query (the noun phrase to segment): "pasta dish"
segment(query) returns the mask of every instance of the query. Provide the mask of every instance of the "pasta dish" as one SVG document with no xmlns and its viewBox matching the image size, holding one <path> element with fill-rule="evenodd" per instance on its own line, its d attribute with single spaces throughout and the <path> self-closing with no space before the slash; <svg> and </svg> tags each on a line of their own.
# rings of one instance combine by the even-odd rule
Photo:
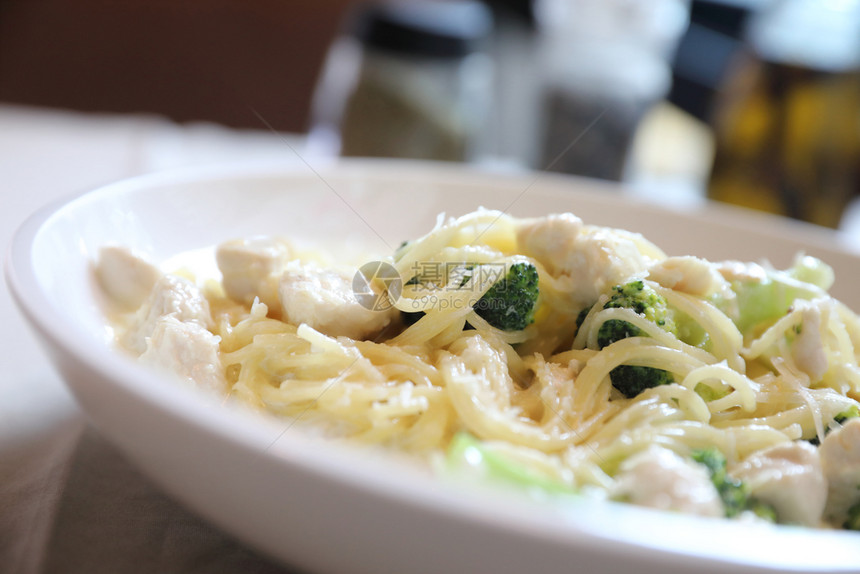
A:
<svg viewBox="0 0 860 574">
<path fill-rule="evenodd" d="M 741 261 L 712 262 L 693 256 L 669 256 L 638 233 L 586 224 L 571 213 L 522 220 L 497 211 L 481 210 L 455 218 L 442 217 L 428 234 L 405 242 L 390 254 L 355 265 L 277 237 L 234 238 L 213 249 L 218 272 L 207 278 L 186 269 L 158 267 L 121 247 L 104 247 L 95 266 L 96 275 L 114 310 L 112 318 L 118 345 L 146 363 L 196 385 L 312 427 L 329 437 L 379 445 L 414 455 L 439 472 L 468 474 L 484 480 L 555 493 L 575 493 L 683 513 L 860 531 L 860 323 L 856 314 L 827 293 L 835 278 L 828 264 L 800 253 L 789 270 Z"/>
</svg>

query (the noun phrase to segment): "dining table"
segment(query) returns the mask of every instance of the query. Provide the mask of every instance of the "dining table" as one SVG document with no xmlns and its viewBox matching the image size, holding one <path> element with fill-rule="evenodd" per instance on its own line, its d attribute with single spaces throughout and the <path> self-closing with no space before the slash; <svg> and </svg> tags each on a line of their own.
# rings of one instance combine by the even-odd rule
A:
<svg viewBox="0 0 860 574">
<path fill-rule="evenodd" d="M 7 574 L 87 574 L 286 573 L 299 571 L 277 563 L 194 515 L 163 493 L 90 424 L 42 350 L 5 285 L 0 290 L 0 532 L 0 572 Z M 16 228 L 32 213 L 47 204 L 69 198 L 106 183 L 151 172 L 217 163 L 250 161 L 295 162 L 301 152 L 302 138 L 267 130 L 239 130 L 207 122 L 179 124 L 155 114 L 86 113 L 0 103 L 0 241 L 5 253 Z"/>
<path fill-rule="evenodd" d="M 266 556 L 190 512 L 151 482 L 88 420 L 42 350 L 4 283 L 0 291 L 0 538 L 0 572 L 12 574 L 175 573 L 283 573 L 299 571 Z M 261 123 L 259 129 L 236 129 L 209 122 L 178 123 L 158 114 L 147 113 L 124 114 L 81 112 L 0 102 L 0 244 L 7 253 L 15 230 L 35 210 L 113 181 L 152 172 L 213 164 L 270 161 L 313 168 L 304 135 L 277 133 Z M 654 167 L 650 176 L 640 170 L 639 186 L 633 185 L 630 192 L 648 195 L 657 186 L 664 191 L 653 198 L 678 204 L 704 201 L 700 174 L 669 168 L 662 157 L 645 157 Z"/>
</svg>

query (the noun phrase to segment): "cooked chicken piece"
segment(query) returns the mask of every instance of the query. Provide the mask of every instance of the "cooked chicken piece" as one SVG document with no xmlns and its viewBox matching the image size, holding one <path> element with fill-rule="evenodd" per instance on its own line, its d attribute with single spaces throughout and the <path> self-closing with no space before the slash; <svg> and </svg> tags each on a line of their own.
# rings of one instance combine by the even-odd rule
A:
<svg viewBox="0 0 860 574">
<path fill-rule="evenodd" d="M 787 271 L 775 271 L 764 266 L 753 262 L 725 261 L 713 264 L 726 280 L 730 281 L 753 282 L 764 282 L 778 277 L 780 281 L 801 286 L 808 290 L 819 291 L 823 296 L 833 283 L 834 277 L 832 268 L 812 256 L 798 255 L 795 259 L 791 268 Z"/>
<path fill-rule="evenodd" d="M 549 273 L 556 277 L 564 273 L 568 253 L 575 251 L 576 241 L 583 229 L 584 225 L 581 219 L 570 213 L 549 215 L 545 217 L 523 220 L 517 230 L 517 239 L 522 253 L 535 259 L 542 263 Z"/>
<path fill-rule="evenodd" d="M 219 358 L 219 338 L 197 322 L 182 322 L 173 315 L 165 315 L 156 321 L 151 335 L 147 338 L 146 349 L 139 358 L 140 362 L 154 367 L 163 372 L 177 376 L 202 388 L 217 391 L 225 391 L 226 384 Z"/>
<path fill-rule="evenodd" d="M 196 323 L 204 327 L 210 326 L 211 320 L 208 302 L 194 283 L 186 279 L 172 275 L 163 275 L 154 285 L 148 298 L 138 310 L 129 327 L 120 339 L 120 344 L 125 348 L 137 354 L 143 353 L 147 347 L 146 339 L 151 336 L 159 319 L 164 316 L 169 315 L 181 322 Z"/>
<path fill-rule="evenodd" d="M 281 276 L 279 290 L 280 301 L 285 321 L 298 325 L 303 323 L 328 336 L 344 336 L 354 339 L 369 339 L 381 332 L 399 313 L 394 307 L 382 304 L 379 310 L 367 308 L 360 303 L 353 290 L 352 278 L 334 270 L 324 269 L 312 264 L 304 264 L 299 261 L 291 261 L 286 267 Z"/>
<path fill-rule="evenodd" d="M 823 439 L 819 448 L 823 470 L 829 485 L 825 516 L 835 524 L 840 525 L 845 521 L 847 511 L 851 506 L 860 502 L 860 418 L 854 418 L 846 421 L 842 427 L 832 431 Z"/>
<path fill-rule="evenodd" d="M 101 287 L 111 300 L 126 309 L 131 310 L 138 308 L 146 299 L 161 274 L 158 268 L 124 247 L 108 246 L 100 249 L 98 260 L 95 267 L 96 277 Z"/>
<path fill-rule="evenodd" d="M 680 256 L 676 257 L 670 257 L 651 266 L 648 277 L 664 287 L 701 297 L 706 297 L 714 293 L 725 293 L 730 291 L 730 285 L 709 261 L 693 256 Z"/>
<path fill-rule="evenodd" d="M 764 267 L 756 263 L 735 261 L 722 261 L 714 264 L 715 268 L 723 277 L 726 281 L 736 281 L 765 282 L 768 278 L 768 272 Z"/>
<path fill-rule="evenodd" d="M 662 447 L 655 446 L 634 455 L 622 463 L 611 492 L 612 499 L 627 501 L 637 505 L 660 509 L 705 516 L 722 517 L 725 511 L 719 494 L 704 466 L 683 458 L 672 451 Z"/>
<path fill-rule="evenodd" d="M 773 446 L 753 454 L 732 468 L 728 474 L 748 483 L 752 496 L 774 507 L 780 521 L 814 527 L 820 524 L 826 501 L 828 487 L 817 448 L 804 441 L 798 441 Z"/>
<path fill-rule="evenodd" d="M 216 262 L 223 276 L 223 285 L 228 296 L 241 303 L 251 305 L 256 297 L 267 306 L 274 316 L 280 315 L 280 302 L 278 293 L 280 276 L 290 259 L 292 249 L 285 240 L 269 237 L 256 238 L 232 240 L 221 244 L 216 251 Z"/>
<path fill-rule="evenodd" d="M 791 347 L 791 354 L 798 368 L 809 376 L 811 382 L 818 382 L 828 370 L 828 364 L 827 357 L 821 331 L 821 309 L 816 302 L 809 303 L 804 301 L 796 301 L 795 306 L 802 307 L 802 322 L 800 328 L 800 332 L 795 339 Z"/>
<path fill-rule="evenodd" d="M 517 236 L 520 252 L 540 262 L 552 276 L 562 281 L 569 288 L 571 305 L 580 308 L 593 304 L 601 294 L 606 293 L 612 286 L 623 283 L 636 276 L 643 275 L 645 270 L 656 261 L 665 257 L 662 252 L 639 235 L 604 227 L 584 226 L 581 220 L 572 214 L 567 213 L 527 220 L 518 227 Z"/>
</svg>

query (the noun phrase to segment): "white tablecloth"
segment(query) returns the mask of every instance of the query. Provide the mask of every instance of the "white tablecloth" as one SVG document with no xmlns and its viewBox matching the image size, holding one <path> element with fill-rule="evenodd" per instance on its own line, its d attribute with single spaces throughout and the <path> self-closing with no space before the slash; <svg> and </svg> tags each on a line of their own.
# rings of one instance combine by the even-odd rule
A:
<svg viewBox="0 0 860 574">
<path fill-rule="evenodd" d="M 264 573 L 289 572 L 197 518 L 163 495 L 90 426 L 49 364 L 12 301 L 5 282 L 0 290 L 0 565 L 0 572 L 14 574 L 47 573 L 79 574 L 110 573 Z M 156 116 L 99 116 L 0 104 L 0 245 L 6 250 L 13 233 L 26 216 L 53 199 L 84 191 L 106 182 L 146 172 L 194 164 L 231 161 L 297 158 L 280 136 L 264 130 L 244 132 L 207 124 L 178 125 Z"/>
</svg>

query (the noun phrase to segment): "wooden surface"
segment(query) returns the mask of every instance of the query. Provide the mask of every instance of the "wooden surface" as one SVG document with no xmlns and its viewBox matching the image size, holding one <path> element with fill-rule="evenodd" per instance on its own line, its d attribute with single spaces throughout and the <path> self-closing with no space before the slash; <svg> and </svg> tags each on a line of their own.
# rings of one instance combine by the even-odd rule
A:
<svg viewBox="0 0 860 574">
<path fill-rule="evenodd" d="M 178 2 L 170 0 L 0 0 L 0 101 L 92 111 L 160 113 L 176 121 L 208 120 L 235 127 L 263 128 L 254 110 L 267 119 L 275 129 L 297 132 L 306 130 L 311 94 L 327 48 L 338 27 L 349 0 L 306 2 L 271 0 L 223 0 Z"/>
</svg>

